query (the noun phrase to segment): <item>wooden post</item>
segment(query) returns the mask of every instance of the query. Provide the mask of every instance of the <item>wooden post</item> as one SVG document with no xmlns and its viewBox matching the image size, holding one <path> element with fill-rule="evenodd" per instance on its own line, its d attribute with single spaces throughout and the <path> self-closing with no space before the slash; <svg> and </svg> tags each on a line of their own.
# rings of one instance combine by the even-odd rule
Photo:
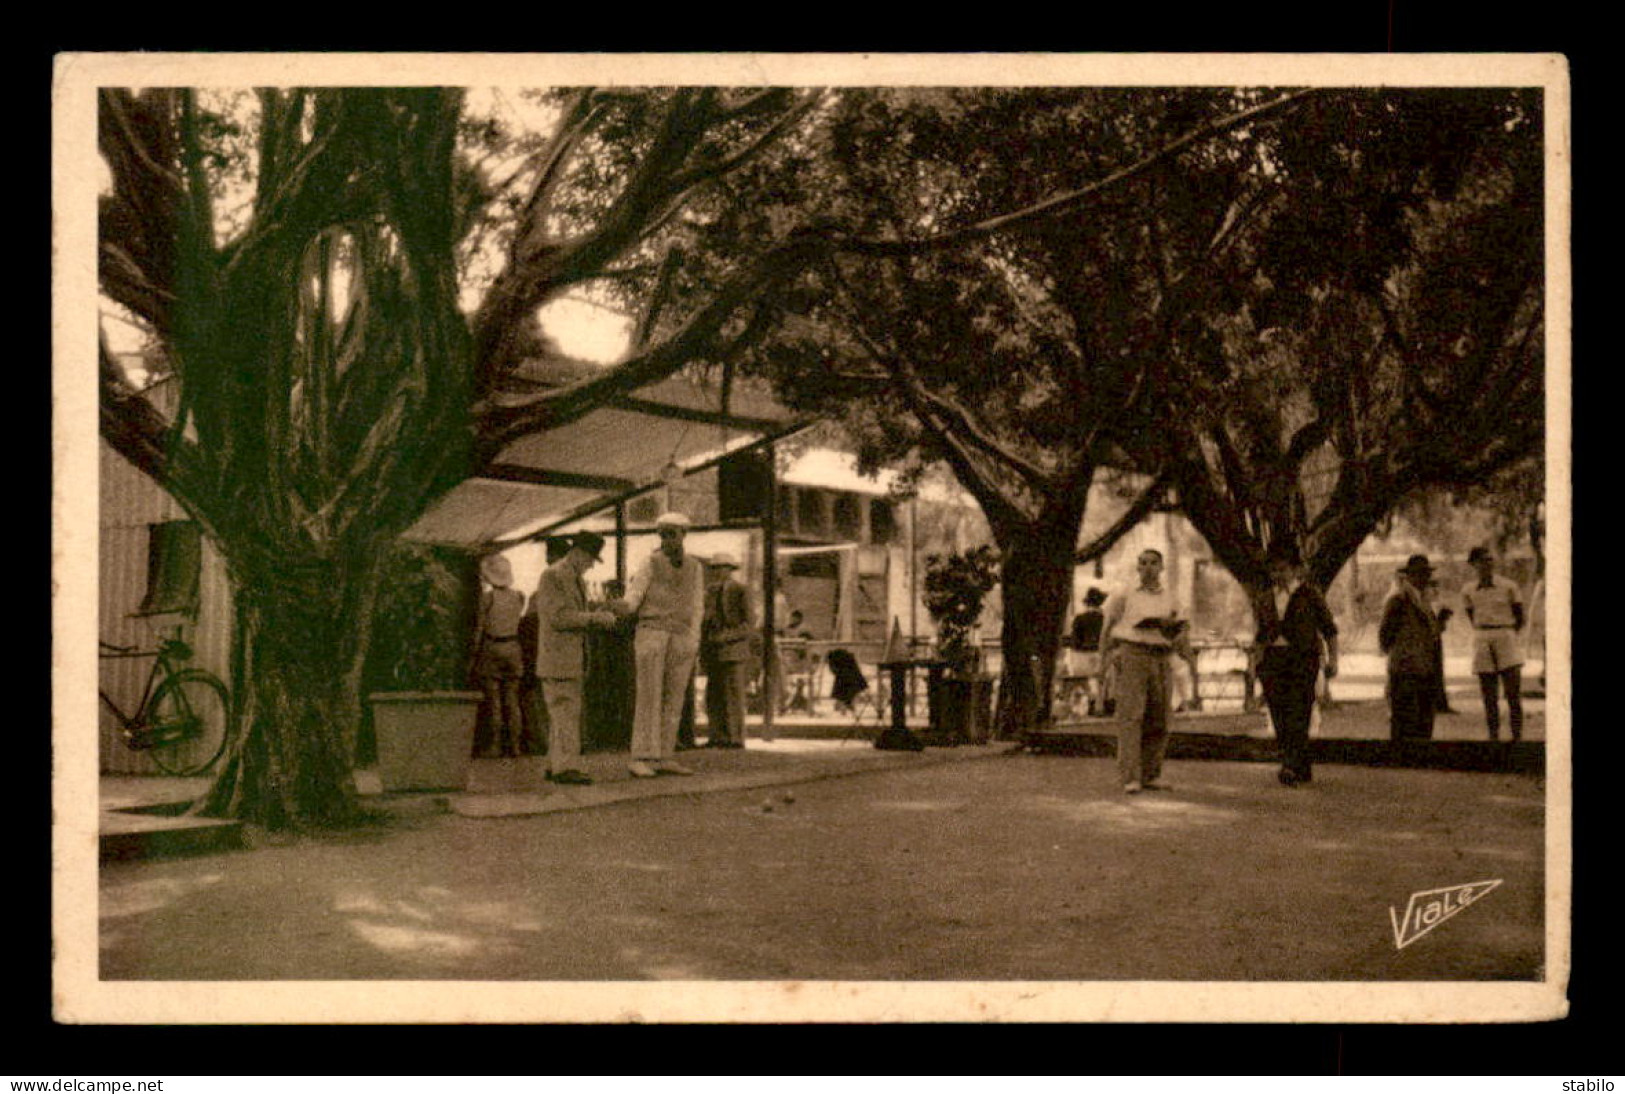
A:
<svg viewBox="0 0 1625 1094">
<path fill-rule="evenodd" d="M 616 570 L 616 579 L 625 590 L 627 578 L 627 561 L 626 552 L 627 526 L 625 501 L 615 504 Z"/>
<path fill-rule="evenodd" d="M 909 657 L 915 656 L 918 644 L 917 613 L 917 605 L 919 600 L 917 574 L 918 556 L 917 533 L 917 495 L 909 499 L 909 522 L 908 539 L 909 561 Z"/>
<path fill-rule="evenodd" d="M 777 699 L 776 690 L 780 683 L 777 679 L 776 623 L 777 571 L 777 483 L 775 450 L 770 444 L 764 451 L 766 474 L 763 496 L 762 543 L 763 554 L 762 673 L 762 738 L 767 741 L 773 741 Z"/>
</svg>

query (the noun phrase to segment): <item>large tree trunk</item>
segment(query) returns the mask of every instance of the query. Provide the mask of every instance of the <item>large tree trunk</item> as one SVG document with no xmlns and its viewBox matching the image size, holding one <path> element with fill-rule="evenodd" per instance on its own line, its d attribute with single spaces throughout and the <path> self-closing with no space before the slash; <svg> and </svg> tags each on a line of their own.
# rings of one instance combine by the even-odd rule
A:
<svg viewBox="0 0 1625 1094">
<path fill-rule="evenodd" d="M 1041 520 L 1025 524 L 1017 535 L 1003 537 L 1002 585 L 1004 610 L 1002 629 L 1004 665 L 995 720 L 996 739 L 1015 740 L 1048 721 L 1053 691 L 1054 668 L 1072 596 L 1076 542 L 1083 511 L 1080 504 L 1052 505 Z"/>
<path fill-rule="evenodd" d="M 205 815 L 239 818 L 271 828 L 345 826 L 361 817 L 352 775 L 363 711 L 362 680 L 383 553 L 381 544 L 376 549 L 339 551 L 332 557 L 275 558 L 260 550 L 257 564 L 238 567 L 232 682 L 238 729 L 215 782 L 200 808 Z"/>
</svg>

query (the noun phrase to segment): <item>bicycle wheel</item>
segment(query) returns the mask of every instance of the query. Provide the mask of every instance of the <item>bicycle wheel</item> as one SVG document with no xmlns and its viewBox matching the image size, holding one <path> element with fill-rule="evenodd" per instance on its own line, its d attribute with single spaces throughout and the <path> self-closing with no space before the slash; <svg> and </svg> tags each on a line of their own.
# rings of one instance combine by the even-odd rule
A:
<svg viewBox="0 0 1625 1094">
<path fill-rule="evenodd" d="M 224 685 L 212 675 L 200 669 L 186 669 L 170 675 L 155 690 L 150 704 L 148 729 L 152 742 L 149 753 L 159 768 L 170 775 L 185 776 L 200 774 L 207 770 L 223 752 L 231 722 L 228 694 Z"/>
</svg>

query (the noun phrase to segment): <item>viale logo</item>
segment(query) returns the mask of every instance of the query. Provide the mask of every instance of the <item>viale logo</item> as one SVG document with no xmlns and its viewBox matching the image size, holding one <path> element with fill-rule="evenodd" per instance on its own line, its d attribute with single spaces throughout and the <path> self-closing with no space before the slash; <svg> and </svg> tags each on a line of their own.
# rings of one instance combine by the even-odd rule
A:
<svg viewBox="0 0 1625 1094">
<path fill-rule="evenodd" d="M 1396 949 L 1402 949 L 1480 899 L 1503 883 L 1501 879 L 1474 882 L 1415 893 L 1409 898 L 1403 917 L 1391 905 L 1390 916 L 1393 926 Z"/>
</svg>

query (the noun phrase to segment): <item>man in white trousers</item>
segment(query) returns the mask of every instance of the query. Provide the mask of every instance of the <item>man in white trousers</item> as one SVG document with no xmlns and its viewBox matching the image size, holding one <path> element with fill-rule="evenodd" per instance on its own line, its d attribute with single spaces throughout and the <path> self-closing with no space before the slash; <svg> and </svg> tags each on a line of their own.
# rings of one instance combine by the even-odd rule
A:
<svg viewBox="0 0 1625 1094">
<path fill-rule="evenodd" d="M 690 522 L 684 514 L 669 511 L 655 521 L 661 546 L 631 579 L 623 608 L 636 614 L 637 622 L 634 639 L 636 688 L 630 771 L 634 777 L 649 778 L 660 774 L 689 775 L 694 772 L 675 761 L 677 737 L 686 690 L 695 665 L 703 617 L 705 584 L 703 562 L 684 552 L 684 541 Z"/>
</svg>

